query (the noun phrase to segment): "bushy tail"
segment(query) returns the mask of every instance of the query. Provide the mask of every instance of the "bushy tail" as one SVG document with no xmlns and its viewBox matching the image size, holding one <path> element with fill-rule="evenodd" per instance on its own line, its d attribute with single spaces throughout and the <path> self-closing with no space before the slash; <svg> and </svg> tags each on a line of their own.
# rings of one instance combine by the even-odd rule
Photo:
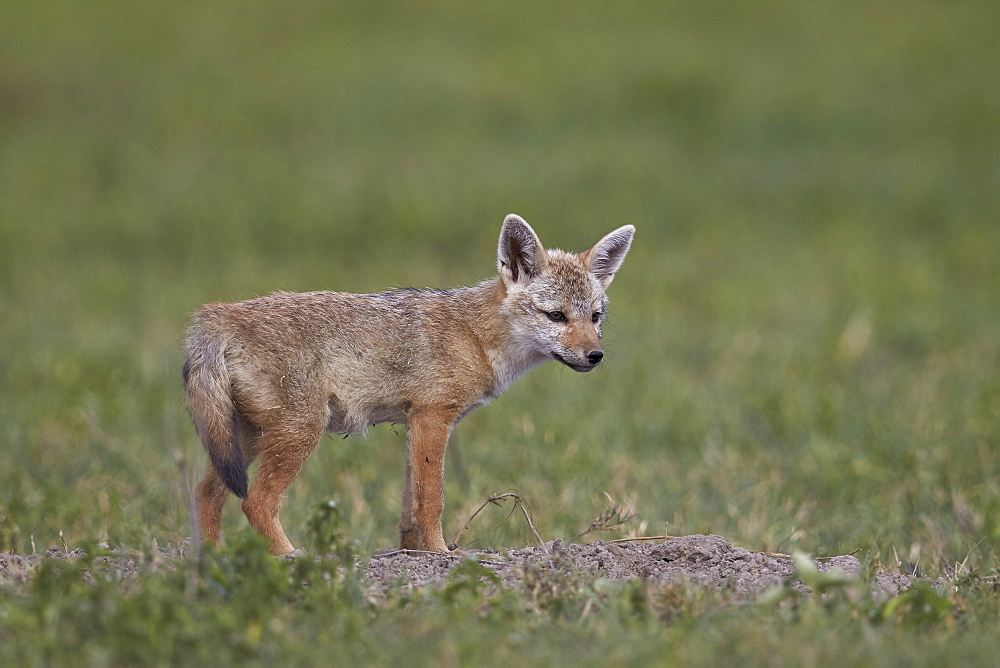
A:
<svg viewBox="0 0 1000 668">
<path fill-rule="evenodd" d="M 205 341 L 193 334 L 188 341 L 188 356 L 183 368 L 184 380 L 188 395 L 188 407 L 197 431 L 210 458 L 211 463 L 229 490 L 239 497 L 245 499 L 248 492 L 247 462 L 239 439 L 238 415 L 231 394 L 231 384 L 221 345 L 215 341 Z"/>
</svg>

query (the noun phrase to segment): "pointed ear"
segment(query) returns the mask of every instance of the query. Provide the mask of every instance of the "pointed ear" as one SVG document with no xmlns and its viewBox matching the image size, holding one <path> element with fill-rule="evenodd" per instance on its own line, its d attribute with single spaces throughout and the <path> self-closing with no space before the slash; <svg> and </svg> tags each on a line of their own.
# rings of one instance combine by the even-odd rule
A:
<svg viewBox="0 0 1000 668">
<path fill-rule="evenodd" d="M 622 264 L 629 249 L 636 229 L 631 225 L 626 225 L 615 230 L 604 237 L 593 247 L 581 255 L 589 262 L 589 270 L 602 284 L 606 288 L 611 282 L 615 274 Z"/>
<path fill-rule="evenodd" d="M 498 271 L 505 285 L 516 283 L 525 284 L 544 270 L 546 259 L 546 253 L 537 235 L 525 220 L 514 214 L 510 214 L 505 218 L 500 235 L 498 249 Z"/>
</svg>

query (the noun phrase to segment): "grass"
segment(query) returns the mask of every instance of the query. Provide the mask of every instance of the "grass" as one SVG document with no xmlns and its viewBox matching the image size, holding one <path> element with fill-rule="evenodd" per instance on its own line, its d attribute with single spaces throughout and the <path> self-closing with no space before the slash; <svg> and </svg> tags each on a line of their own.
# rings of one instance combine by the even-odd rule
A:
<svg viewBox="0 0 1000 668">
<path fill-rule="evenodd" d="M 995 575 L 1000 551 L 1000 281 L 1000 96 L 995 9 L 982 3 L 836 6 L 818 2 L 700 3 L 508 3 L 488 8 L 456 3 L 316 3 L 175 3 L 139 8 L 127 3 L 2 3 L 0 99 L 0 513 L 0 549 L 26 553 L 98 541 L 151 553 L 153 542 L 176 544 L 189 534 L 184 497 L 204 459 L 184 410 L 179 368 L 186 314 L 206 301 L 237 300 L 279 289 L 373 291 L 396 285 L 465 285 L 490 275 L 500 220 L 510 210 L 526 216 L 547 244 L 581 251 L 618 224 L 636 224 L 636 244 L 613 287 L 607 366 L 583 378 L 553 364 L 534 371 L 488 408 L 472 414 L 457 429 L 448 460 L 446 534 L 452 535 L 488 495 L 510 488 L 522 494 L 544 539 L 583 532 L 611 497 L 636 505 L 635 533 L 717 533 L 750 548 L 834 555 L 860 549 L 865 563 L 941 577 Z M 400 657 L 450 663 L 676 660 L 816 663 L 834 656 L 862 664 L 985 660 L 995 646 L 996 595 L 986 580 L 965 580 L 947 615 L 917 624 L 875 624 L 853 609 L 791 611 L 709 605 L 696 593 L 651 592 L 638 585 L 604 596 L 593 617 L 548 616 L 517 598 L 482 614 L 475 598 L 367 604 L 332 584 L 323 595 L 291 591 L 278 567 L 265 561 L 247 567 L 249 577 L 280 583 L 246 596 L 272 608 L 257 644 L 215 646 L 211 633 L 253 635 L 250 615 L 213 594 L 170 594 L 170 577 L 84 586 L 13 588 L 0 605 L 0 634 L 9 657 L 46 661 L 266 660 L 290 652 L 303 663 L 339 655 L 385 663 Z M 291 489 L 282 516 L 292 542 L 304 545 L 315 506 L 335 497 L 361 554 L 393 545 L 400 506 L 402 431 L 380 426 L 365 439 L 325 439 Z M 524 546 L 534 541 L 524 524 L 484 511 L 462 539 L 473 546 Z M 675 595 L 668 616 L 633 611 L 630 599 Z M 126 623 L 161 634 L 144 656 L 129 644 Z M 62 623 L 81 624 L 82 655 L 51 633 Z M 225 528 L 237 537 L 244 522 L 231 503 Z M 164 604 L 176 615 L 154 625 Z"/>
</svg>

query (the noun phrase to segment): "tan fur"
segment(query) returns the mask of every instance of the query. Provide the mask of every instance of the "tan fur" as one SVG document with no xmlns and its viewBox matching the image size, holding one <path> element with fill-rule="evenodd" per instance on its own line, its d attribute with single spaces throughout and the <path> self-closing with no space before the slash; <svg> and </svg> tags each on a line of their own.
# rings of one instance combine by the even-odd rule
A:
<svg viewBox="0 0 1000 668">
<path fill-rule="evenodd" d="M 545 360 L 556 359 L 578 371 L 589 371 L 602 361 L 600 323 L 608 306 L 605 290 L 626 255 L 635 229 L 631 225 L 617 229 L 581 255 L 544 249 L 529 224 L 513 214 L 504 219 L 498 251 L 498 276 L 473 287 L 441 291 L 408 289 L 368 295 L 329 292 L 281 293 L 233 304 L 212 303 L 195 312 L 186 342 L 185 380 L 189 396 L 188 407 L 212 463 L 196 492 L 202 536 L 215 543 L 221 538 L 221 510 L 230 491 L 244 498 L 242 508 L 251 525 L 270 540 L 273 555 L 293 551 L 278 518 L 283 494 L 325 432 L 362 433 L 371 425 L 384 422 L 407 424 L 407 459 L 400 538 L 402 548 L 448 552 L 442 533 L 444 453 L 451 430 L 464 415 L 500 395 L 519 375 Z M 247 486 L 247 465 L 259 457 L 260 467 L 252 485 Z"/>
</svg>

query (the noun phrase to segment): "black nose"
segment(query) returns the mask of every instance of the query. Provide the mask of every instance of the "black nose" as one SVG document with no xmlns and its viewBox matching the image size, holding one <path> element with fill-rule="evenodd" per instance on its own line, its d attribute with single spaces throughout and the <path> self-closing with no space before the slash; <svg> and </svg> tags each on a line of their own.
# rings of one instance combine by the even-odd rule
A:
<svg viewBox="0 0 1000 668">
<path fill-rule="evenodd" d="M 588 353 L 587 357 L 589 362 L 593 365 L 599 364 L 602 360 L 604 356 L 603 351 L 594 351 L 589 353 Z"/>
</svg>

